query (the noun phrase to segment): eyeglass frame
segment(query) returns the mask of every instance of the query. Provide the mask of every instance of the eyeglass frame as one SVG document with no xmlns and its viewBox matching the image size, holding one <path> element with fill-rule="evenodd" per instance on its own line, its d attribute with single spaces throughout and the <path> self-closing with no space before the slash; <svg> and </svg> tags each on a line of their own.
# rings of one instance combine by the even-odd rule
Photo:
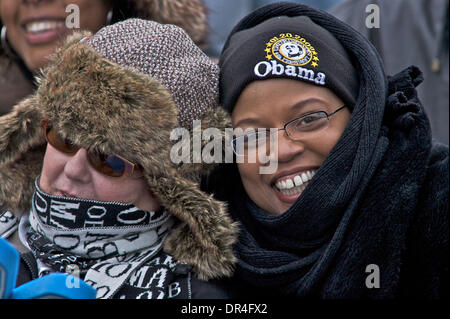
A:
<svg viewBox="0 0 450 319">
<path fill-rule="evenodd" d="M 288 130 L 286 128 L 292 123 L 298 120 L 307 116 L 311 116 L 309 115 L 319 113 L 323 113 L 326 115 L 328 123 L 330 117 L 346 107 L 348 105 L 344 104 L 334 111 L 330 113 L 328 113 L 325 111 L 316 111 L 307 113 L 286 122 L 282 128 L 277 128 L 277 132 L 283 130 L 287 133 L 286 134 L 291 140 L 295 141 L 299 141 L 302 139 L 300 138 L 294 138 L 290 135 Z M 237 154 L 237 153 L 234 146 L 236 140 L 240 138 L 246 134 L 243 134 L 243 135 L 233 138 L 231 142 L 231 146 L 234 154 L 237 156 L 246 156 L 241 154 Z M 275 132 L 269 132 L 270 135 Z M 255 132 L 251 135 L 256 134 Z"/>
</svg>

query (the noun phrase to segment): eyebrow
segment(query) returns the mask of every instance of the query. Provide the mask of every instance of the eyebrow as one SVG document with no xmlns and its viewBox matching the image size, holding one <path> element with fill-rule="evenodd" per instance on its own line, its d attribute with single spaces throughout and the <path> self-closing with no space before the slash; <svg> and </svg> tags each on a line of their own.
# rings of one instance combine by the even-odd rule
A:
<svg viewBox="0 0 450 319">
<path fill-rule="evenodd" d="M 307 99 L 299 102 L 290 107 L 290 111 L 295 111 L 299 110 L 303 108 L 308 104 L 317 102 L 319 103 L 326 104 L 326 102 L 321 99 L 317 98 L 309 98 Z M 251 118 L 246 118 L 239 121 L 235 124 L 235 127 L 238 127 L 243 124 L 251 125 L 256 126 L 260 123 L 258 118 L 257 118 L 249 117 Z"/>
</svg>

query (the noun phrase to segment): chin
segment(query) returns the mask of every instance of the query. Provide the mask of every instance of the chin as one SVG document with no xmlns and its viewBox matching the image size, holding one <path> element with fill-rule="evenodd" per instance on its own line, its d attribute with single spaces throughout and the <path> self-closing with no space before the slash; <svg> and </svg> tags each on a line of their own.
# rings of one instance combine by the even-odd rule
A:
<svg viewBox="0 0 450 319">
<path fill-rule="evenodd" d="M 285 213 L 292 205 L 280 204 L 282 205 L 280 205 L 272 210 L 273 211 L 268 211 L 270 214 L 275 215 L 281 215 Z"/>
<path fill-rule="evenodd" d="M 30 55 L 28 57 L 24 57 L 24 61 L 27 67 L 30 71 L 34 73 L 38 71 L 40 69 L 46 66 L 49 61 L 48 60 L 48 56 L 53 53 L 54 53 L 57 47 L 55 43 L 51 48 L 44 50 L 30 50 L 28 54 Z"/>
</svg>

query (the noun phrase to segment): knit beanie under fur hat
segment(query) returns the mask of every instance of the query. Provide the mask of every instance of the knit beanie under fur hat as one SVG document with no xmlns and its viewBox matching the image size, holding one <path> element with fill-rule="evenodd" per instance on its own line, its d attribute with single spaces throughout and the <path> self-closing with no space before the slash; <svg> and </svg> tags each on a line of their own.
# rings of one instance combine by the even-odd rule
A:
<svg viewBox="0 0 450 319">
<path fill-rule="evenodd" d="M 164 25 L 149 21 L 137 19 L 130 19 L 125 22 L 116 23 L 113 27 L 103 28 L 93 36 L 84 40 L 90 46 L 108 60 L 122 66 L 130 68 L 147 75 L 157 80 L 166 87 L 173 98 L 179 112 L 178 119 L 181 126 L 188 128 L 192 126 L 192 120 L 201 119 L 208 109 L 218 107 L 218 68 L 189 38 L 186 32 L 182 29 L 173 25 Z"/>
<path fill-rule="evenodd" d="M 224 47 L 219 62 L 221 70 L 220 85 L 221 102 L 226 110 L 231 113 L 241 93 L 247 85 L 254 81 L 276 78 L 285 78 L 303 81 L 310 84 L 327 87 L 340 97 L 349 108 L 353 109 L 357 96 L 359 87 L 357 74 L 349 56 L 341 44 L 329 31 L 315 23 L 307 16 L 270 16 L 261 9 L 248 15 L 246 21 L 258 20 L 258 15 L 266 14 L 266 20 L 256 25 L 245 26 L 242 21 L 239 25 L 240 29 L 232 31 Z"/>
<path fill-rule="evenodd" d="M 226 213 L 225 205 L 199 190 L 198 184 L 192 178 L 206 172 L 208 168 L 201 164 L 174 164 L 169 156 L 172 144 L 170 137 L 171 131 L 180 126 L 191 130 L 193 120 L 201 120 L 202 129 L 213 127 L 220 129 L 231 127 L 228 115 L 218 107 L 218 68 L 192 41 L 185 31 L 178 27 L 139 19 L 131 19 L 103 28 L 96 34 L 75 34 L 67 39 L 63 47 L 56 52 L 47 68 L 43 70 L 36 94 L 17 105 L 12 112 L 0 118 L 0 197 L 5 203 L 6 208 L 15 213 L 23 213 L 29 210 L 34 189 L 34 180 L 41 172 L 46 143 L 40 125 L 42 119 L 49 120 L 61 136 L 86 149 L 93 149 L 106 154 L 118 154 L 141 166 L 148 184 L 163 206 L 182 222 L 172 231 L 165 243 L 165 250 L 179 260 L 191 264 L 201 280 L 230 275 L 235 261 L 231 246 L 236 240 L 237 229 Z"/>
</svg>

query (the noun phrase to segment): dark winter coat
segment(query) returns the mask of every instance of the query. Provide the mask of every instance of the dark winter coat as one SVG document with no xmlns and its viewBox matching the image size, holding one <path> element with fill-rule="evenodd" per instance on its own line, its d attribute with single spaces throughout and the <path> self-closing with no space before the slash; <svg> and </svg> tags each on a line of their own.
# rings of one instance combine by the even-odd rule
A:
<svg viewBox="0 0 450 319">
<path fill-rule="evenodd" d="M 161 298 L 176 299 L 217 299 L 230 298 L 231 296 L 228 290 L 222 285 L 218 284 L 215 280 L 207 281 L 202 281 L 197 278 L 189 266 L 178 264 L 172 272 L 168 272 L 164 279 L 163 286 L 156 290 L 159 294 Z M 21 254 L 16 286 L 20 286 L 30 281 L 38 278 L 38 269 L 35 258 L 31 252 Z M 138 287 L 134 285 L 128 280 L 117 292 L 113 297 L 113 299 L 123 298 L 128 299 L 136 299 L 140 295 L 144 295 L 150 292 L 150 289 L 140 288 L 151 284 L 151 277 L 144 275 L 144 279 Z M 155 258 L 159 258 L 164 259 L 167 255 L 161 251 Z M 155 293 L 155 287 L 153 287 L 153 293 Z"/>
</svg>

